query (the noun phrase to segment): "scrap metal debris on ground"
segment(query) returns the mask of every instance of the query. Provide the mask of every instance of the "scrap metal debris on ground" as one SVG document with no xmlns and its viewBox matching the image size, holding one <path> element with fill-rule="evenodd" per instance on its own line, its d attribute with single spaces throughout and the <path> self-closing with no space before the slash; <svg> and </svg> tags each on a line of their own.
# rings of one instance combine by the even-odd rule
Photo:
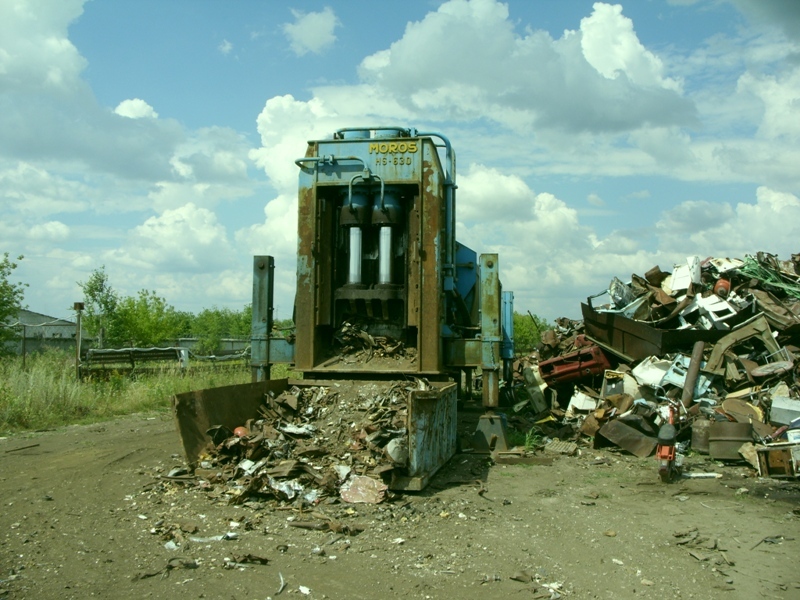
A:
<svg viewBox="0 0 800 600">
<path fill-rule="evenodd" d="M 651 456 L 657 447 L 659 426 L 669 418 L 669 401 L 680 406 L 677 422 L 679 452 L 693 450 L 719 460 L 746 460 L 763 476 L 786 478 L 800 477 L 800 363 L 796 358 L 800 350 L 800 253 L 785 262 L 770 254 L 761 252 L 743 259 L 690 257 L 667 273 L 656 265 L 643 276 L 633 275 L 627 284 L 615 277 L 604 292 L 589 298 L 582 306 L 583 320 L 558 319 L 553 329 L 543 333 L 538 351 L 516 364 L 513 396 L 516 401 L 510 423 L 521 431 L 537 430 L 543 440 L 590 440 L 594 447 L 615 446 L 641 457 Z"/>
<path fill-rule="evenodd" d="M 668 273 L 656 267 L 626 283 L 615 277 L 604 292 L 582 304 L 584 320 L 558 319 L 554 328 L 543 333 L 539 351 L 517 363 L 508 422 L 515 430 L 528 432 L 524 449 L 540 448 L 550 455 L 574 455 L 581 446 L 616 447 L 639 457 L 652 456 L 659 442 L 659 427 L 670 418 L 669 407 L 679 406 L 675 422 L 679 455 L 692 450 L 718 460 L 747 461 L 762 477 L 797 478 L 800 473 L 800 367 L 795 358 L 800 350 L 800 254 L 784 262 L 771 255 L 760 253 L 740 259 L 691 257 Z M 166 478 L 175 485 L 196 486 L 217 501 L 256 508 L 289 504 L 302 510 L 327 499 L 376 504 L 391 496 L 386 483 L 402 472 L 409 459 L 408 394 L 429 384 L 422 379 L 411 382 L 342 381 L 334 384 L 292 387 L 282 393 L 265 395 L 257 416 L 233 429 L 218 427 L 207 431 L 213 443 L 199 459 L 193 474 L 171 473 Z M 403 346 L 387 338 L 376 338 L 354 324 L 347 323 L 335 334 L 343 356 L 357 356 L 359 360 L 403 355 Z M 318 520 L 307 526 L 335 531 L 341 525 Z M 530 456 L 513 456 L 520 462 Z"/>
<path fill-rule="evenodd" d="M 389 492 L 383 480 L 391 477 L 392 472 L 406 464 L 408 455 L 407 393 L 420 387 L 420 382 L 361 383 L 343 382 L 328 386 L 292 387 L 277 396 L 266 394 L 258 416 L 231 431 L 222 426 L 208 431 L 213 444 L 199 459 L 194 475 L 211 497 L 232 504 L 252 504 L 269 500 L 312 506 L 327 497 L 339 497 L 348 503 L 380 503 Z"/>
</svg>

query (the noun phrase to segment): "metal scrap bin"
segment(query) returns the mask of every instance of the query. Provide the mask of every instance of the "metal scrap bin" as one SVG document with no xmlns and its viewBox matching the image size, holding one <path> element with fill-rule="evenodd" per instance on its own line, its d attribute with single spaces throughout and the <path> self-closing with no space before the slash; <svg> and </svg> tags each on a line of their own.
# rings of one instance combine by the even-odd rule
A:
<svg viewBox="0 0 800 600">
<path fill-rule="evenodd" d="M 224 426 L 231 430 L 243 424 L 249 419 L 258 417 L 258 409 L 264 402 L 264 395 L 271 391 L 277 396 L 288 388 L 288 379 L 282 379 L 261 382 L 226 386 L 192 391 L 175 395 L 171 399 L 172 409 L 188 465 L 195 469 L 200 455 L 213 444 L 207 430 L 216 426 Z"/>
<path fill-rule="evenodd" d="M 411 391 L 408 395 L 407 427 L 408 435 L 408 461 L 394 470 L 390 488 L 400 490 L 422 490 L 434 474 L 456 453 L 457 439 L 457 388 L 455 383 L 443 383 L 433 382 L 429 389 Z M 197 465 L 199 456 L 213 444 L 207 430 L 216 426 L 224 426 L 231 430 L 251 419 L 259 418 L 258 408 L 264 403 L 264 395 L 269 392 L 279 395 L 291 385 L 302 387 L 325 385 L 326 382 L 283 379 L 198 390 L 172 396 L 172 408 L 188 464 L 193 468 Z"/>
<path fill-rule="evenodd" d="M 596 311 L 590 304 L 582 303 L 581 305 L 586 337 L 602 348 L 630 362 L 642 360 L 650 356 L 659 356 L 684 349 L 691 349 L 696 341 L 715 342 L 730 332 L 723 330 L 681 330 L 659 329 L 642 322 L 631 319 L 619 313 Z"/>
<path fill-rule="evenodd" d="M 395 475 L 390 485 L 391 489 L 417 491 L 424 489 L 432 477 L 456 452 L 457 440 L 457 387 L 455 383 L 440 383 L 432 382 L 430 390 L 416 390 L 409 393 L 408 413 L 409 457 L 405 475 Z"/>
</svg>

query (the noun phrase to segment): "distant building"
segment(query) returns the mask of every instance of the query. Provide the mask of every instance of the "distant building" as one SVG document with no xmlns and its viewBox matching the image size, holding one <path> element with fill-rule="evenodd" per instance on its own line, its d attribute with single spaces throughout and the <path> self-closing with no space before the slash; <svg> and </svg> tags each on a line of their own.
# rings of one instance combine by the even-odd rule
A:
<svg viewBox="0 0 800 600">
<path fill-rule="evenodd" d="M 18 354 L 35 352 L 47 347 L 54 347 L 66 350 L 74 349 L 77 326 L 75 321 L 66 320 L 46 315 L 25 309 L 21 309 L 18 314 L 16 322 L 16 329 L 20 338 L 14 343 Z M 85 329 L 83 333 L 82 345 L 84 349 L 91 340 L 85 339 Z"/>
</svg>

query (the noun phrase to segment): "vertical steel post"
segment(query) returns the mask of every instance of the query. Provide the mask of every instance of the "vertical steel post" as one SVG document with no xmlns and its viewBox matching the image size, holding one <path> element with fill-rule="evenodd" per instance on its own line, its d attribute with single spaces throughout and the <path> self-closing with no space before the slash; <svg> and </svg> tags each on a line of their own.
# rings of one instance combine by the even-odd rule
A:
<svg viewBox="0 0 800 600">
<path fill-rule="evenodd" d="M 251 374 L 253 383 L 270 379 L 270 335 L 273 323 L 274 267 L 274 261 L 273 256 L 254 256 L 251 337 Z"/>
<path fill-rule="evenodd" d="M 514 335 L 514 297 L 513 292 L 507 291 L 502 291 L 502 335 L 503 339 L 501 347 L 501 356 L 503 360 L 503 378 L 509 387 L 513 384 L 513 363 L 515 358 Z"/>
<path fill-rule="evenodd" d="M 482 348 L 481 364 L 483 383 L 483 405 L 487 408 L 495 408 L 499 406 L 500 355 L 500 346 L 502 342 L 501 323 L 501 305 L 502 305 L 497 254 L 481 254 L 480 259 L 480 317 Z"/>
<path fill-rule="evenodd" d="M 481 254 L 480 259 L 480 315 L 481 339 L 482 403 L 487 412 L 480 417 L 476 431 L 473 437 L 473 445 L 476 451 L 481 452 L 504 451 L 508 449 L 506 430 L 507 425 L 505 413 L 495 413 L 495 409 L 499 407 L 499 387 L 502 363 L 501 356 L 501 345 L 503 341 L 502 328 L 502 298 L 497 254 Z"/>
<path fill-rule="evenodd" d="M 76 323 L 76 380 L 80 381 L 81 377 L 81 373 L 80 369 L 81 359 L 82 331 L 82 312 L 84 308 L 84 302 L 74 302 L 73 309 L 77 312 Z"/>
</svg>

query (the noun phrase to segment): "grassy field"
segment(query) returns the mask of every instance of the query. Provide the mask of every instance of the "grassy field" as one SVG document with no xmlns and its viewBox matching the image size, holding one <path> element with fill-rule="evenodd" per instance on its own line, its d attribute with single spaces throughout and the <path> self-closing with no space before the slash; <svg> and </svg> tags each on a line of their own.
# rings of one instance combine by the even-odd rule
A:
<svg viewBox="0 0 800 600">
<path fill-rule="evenodd" d="M 24 369 L 21 357 L 0 358 L 0 435 L 21 431 L 47 429 L 70 424 L 94 422 L 132 413 L 169 410 L 169 397 L 177 393 L 250 381 L 250 370 L 243 364 L 241 369 L 215 370 L 191 369 L 185 374 L 173 367 L 165 367 L 144 375 L 110 374 L 104 377 L 78 381 L 75 372 L 74 354 L 58 351 L 48 351 L 28 356 Z M 281 376 L 277 368 L 273 368 L 273 378 Z"/>
</svg>

